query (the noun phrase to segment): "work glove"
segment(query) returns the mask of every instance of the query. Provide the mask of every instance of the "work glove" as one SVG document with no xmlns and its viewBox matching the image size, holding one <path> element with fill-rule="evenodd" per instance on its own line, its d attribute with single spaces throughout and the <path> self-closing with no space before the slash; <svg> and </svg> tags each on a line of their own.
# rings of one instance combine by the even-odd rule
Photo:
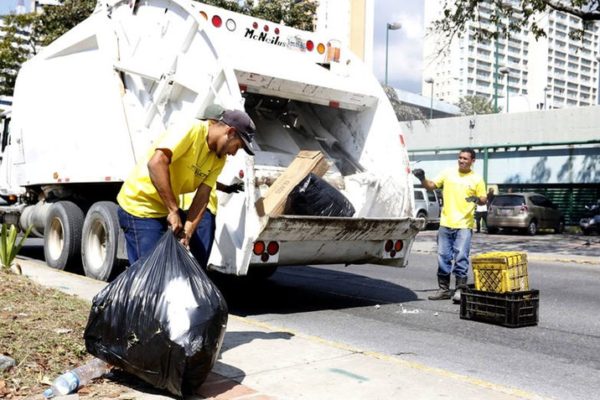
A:
<svg viewBox="0 0 600 400">
<path fill-rule="evenodd" d="M 413 172 L 412 172 L 415 177 L 421 181 L 421 182 L 425 180 L 425 174 L 424 170 L 420 169 L 414 169 Z"/>
<path fill-rule="evenodd" d="M 465 200 L 468 202 L 472 202 L 477 204 L 479 200 L 480 199 L 476 196 L 470 196 L 465 198 Z"/>
<path fill-rule="evenodd" d="M 240 182 L 236 183 L 229 185 L 227 189 L 227 193 L 237 193 L 241 191 L 244 191 L 244 184 L 243 182 Z"/>
</svg>

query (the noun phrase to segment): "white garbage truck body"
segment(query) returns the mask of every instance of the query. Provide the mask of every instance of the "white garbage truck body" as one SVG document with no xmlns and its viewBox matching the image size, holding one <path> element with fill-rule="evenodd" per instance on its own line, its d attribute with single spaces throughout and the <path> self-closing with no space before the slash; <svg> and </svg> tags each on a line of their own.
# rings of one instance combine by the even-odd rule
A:
<svg viewBox="0 0 600 400">
<path fill-rule="evenodd" d="M 245 275 L 253 271 L 267 275 L 280 265 L 358 263 L 405 266 L 414 237 L 425 221 L 413 218 L 412 186 L 408 158 L 398 121 L 384 91 L 368 68 L 348 50 L 329 38 L 195 2 L 183 0 L 101 0 L 91 16 L 25 63 L 18 74 L 9 131 L 3 132 L 0 195 L 15 202 L 1 208 L 4 221 L 34 228 L 33 233 L 43 237 L 47 264 L 58 269 L 81 263 L 87 276 L 107 280 L 118 271 L 119 260 L 127 259 L 116 215 L 116 194 L 137 161 L 143 160 L 157 135 L 172 126 L 202 116 L 207 106 L 214 103 L 230 109 L 246 109 L 257 125 L 255 158 L 241 152 L 229 158 L 219 179 L 221 183 L 245 182 L 244 193 L 219 195 L 216 236 L 208 267 L 227 274 Z M 326 155 L 330 168 L 324 177 L 351 201 L 357 212 L 352 218 L 258 214 L 255 204 L 301 150 L 319 150 Z"/>
</svg>

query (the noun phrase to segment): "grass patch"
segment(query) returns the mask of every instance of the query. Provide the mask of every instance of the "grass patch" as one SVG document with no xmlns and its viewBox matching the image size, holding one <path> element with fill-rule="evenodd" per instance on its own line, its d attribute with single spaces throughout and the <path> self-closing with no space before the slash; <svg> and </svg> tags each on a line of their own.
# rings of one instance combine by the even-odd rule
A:
<svg viewBox="0 0 600 400">
<path fill-rule="evenodd" d="M 0 373 L 0 398 L 17 398 L 33 396 L 43 398 L 41 394 L 57 376 L 68 370 L 83 364 L 93 357 L 86 352 L 83 335 L 90 309 L 89 303 L 74 296 L 41 286 L 22 276 L 12 274 L 5 271 L 0 271 L 0 352 L 16 360 L 16 366 Z M 87 387 L 80 390 L 79 395 L 94 397 L 116 397 L 128 390 L 112 380 L 100 379 Z"/>
</svg>

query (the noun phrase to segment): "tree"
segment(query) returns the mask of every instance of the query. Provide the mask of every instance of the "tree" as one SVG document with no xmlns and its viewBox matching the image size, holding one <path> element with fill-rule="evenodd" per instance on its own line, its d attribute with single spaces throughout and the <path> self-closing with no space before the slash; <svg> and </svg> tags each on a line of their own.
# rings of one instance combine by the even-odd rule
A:
<svg viewBox="0 0 600 400">
<path fill-rule="evenodd" d="M 12 95 L 17 73 L 23 63 L 30 57 L 38 53 L 40 48 L 47 45 L 89 16 L 96 6 L 96 0 L 61 0 L 62 6 L 46 6 L 42 13 L 31 13 L 20 15 L 3 16 L 4 24 L 2 28 L 4 36 L 0 41 L 0 95 Z"/>
<path fill-rule="evenodd" d="M 237 12 L 277 23 L 304 30 L 310 31 L 314 31 L 314 26 L 316 10 L 318 3 L 317 1 L 279 0 L 259 0 L 255 7 L 253 0 L 246 0 L 241 6 L 237 1 L 225 0 L 199 0 L 200 2 Z"/>
<path fill-rule="evenodd" d="M 466 115 L 483 114 L 488 114 L 495 113 L 492 103 L 491 99 L 488 99 L 482 96 L 464 96 L 459 99 L 459 103 L 456 105 L 461 109 L 462 114 Z M 498 106 L 499 111 L 502 109 Z"/>
<path fill-rule="evenodd" d="M 570 36 L 574 38 L 581 38 L 584 32 L 592 27 L 594 21 L 600 21 L 600 0 L 522 0 L 518 2 L 510 2 L 506 0 L 444 0 L 441 19 L 433 21 L 432 30 L 446 39 L 443 44 L 447 45 L 456 36 L 462 36 L 471 22 L 471 28 L 476 40 L 482 40 L 504 36 L 508 37 L 513 33 L 521 32 L 525 28 L 529 29 L 537 38 L 546 36 L 546 32 L 538 22 L 538 18 L 544 13 L 553 10 L 560 11 L 581 18 L 582 23 L 581 28 L 570 32 Z M 493 11 L 488 15 L 482 15 L 479 6 L 486 3 Z"/>
</svg>

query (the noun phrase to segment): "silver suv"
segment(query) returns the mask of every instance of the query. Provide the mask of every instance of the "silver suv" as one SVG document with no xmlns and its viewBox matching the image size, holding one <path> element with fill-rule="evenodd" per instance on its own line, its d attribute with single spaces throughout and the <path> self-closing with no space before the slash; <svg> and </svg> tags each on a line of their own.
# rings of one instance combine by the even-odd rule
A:
<svg viewBox="0 0 600 400">
<path fill-rule="evenodd" d="M 500 194 L 495 196 L 488 207 L 487 224 L 487 229 L 488 233 L 496 233 L 499 228 L 517 228 L 530 235 L 534 235 L 541 229 L 553 229 L 555 233 L 562 233 L 564 229 L 564 217 L 556 205 L 544 196 L 540 194 L 531 192 L 523 193 Z"/>
<path fill-rule="evenodd" d="M 427 226 L 439 226 L 441 210 L 441 198 L 438 191 L 428 191 L 424 188 L 414 187 L 414 199 L 415 203 L 414 216 L 418 218 L 425 218 Z"/>
</svg>

